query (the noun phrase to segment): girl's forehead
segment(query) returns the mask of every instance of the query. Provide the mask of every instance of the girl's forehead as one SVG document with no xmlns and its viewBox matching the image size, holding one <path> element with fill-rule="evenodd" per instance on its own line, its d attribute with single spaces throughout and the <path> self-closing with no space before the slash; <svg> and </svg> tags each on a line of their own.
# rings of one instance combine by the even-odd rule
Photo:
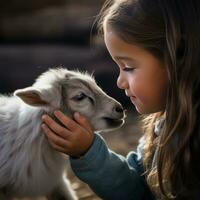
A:
<svg viewBox="0 0 200 200">
<path fill-rule="evenodd" d="M 133 43 L 129 43 L 125 41 L 121 38 L 120 37 L 116 32 L 109 28 L 104 32 L 104 40 L 106 45 L 109 51 L 110 48 L 113 52 L 114 52 L 118 51 L 122 53 L 123 52 L 130 51 L 137 53 L 146 51 L 141 47 L 138 45 Z"/>
</svg>

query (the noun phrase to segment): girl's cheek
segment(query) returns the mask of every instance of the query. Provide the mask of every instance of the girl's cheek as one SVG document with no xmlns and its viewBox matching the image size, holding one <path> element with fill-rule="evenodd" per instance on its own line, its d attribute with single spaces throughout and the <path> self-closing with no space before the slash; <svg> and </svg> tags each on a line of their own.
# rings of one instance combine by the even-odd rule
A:
<svg viewBox="0 0 200 200">
<path fill-rule="evenodd" d="M 131 94 L 135 96 L 139 101 L 144 103 L 147 102 L 148 102 L 147 93 L 148 95 L 147 91 L 145 91 L 146 86 L 143 87 L 140 83 L 140 81 L 136 79 L 134 79 L 131 83 L 131 89 L 130 87 L 131 93 Z"/>
<path fill-rule="evenodd" d="M 132 95 L 137 96 L 137 94 L 139 94 L 141 90 L 140 87 L 140 80 L 136 78 L 138 77 L 136 77 L 134 78 L 133 76 L 130 82 L 130 87 L 131 93 Z"/>
</svg>

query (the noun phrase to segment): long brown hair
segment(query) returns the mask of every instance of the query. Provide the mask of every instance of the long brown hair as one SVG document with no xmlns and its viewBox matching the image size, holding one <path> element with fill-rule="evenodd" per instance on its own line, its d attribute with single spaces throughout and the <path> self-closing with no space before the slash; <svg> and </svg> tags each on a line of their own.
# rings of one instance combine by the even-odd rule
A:
<svg viewBox="0 0 200 200">
<path fill-rule="evenodd" d="M 126 42 L 139 45 L 151 53 L 166 65 L 169 78 L 169 82 L 165 112 L 165 123 L 159 138 L 155 136 L 153 129 L 154 122 L 159 119 L 161 115 L 160 113 L 152 114 L 145 119 L 145 134 L 146 140 L 144 162 L 147 172 L 147 181 L 149 185 L 155 193 L 160 193 L 163 199 L 193 199 L 197 193 L 200 187 L 200 165 L 198 161 L 200 153 L 200 0 L 159 0 L 107 0 L 100 13 L 99 26 L 101 29 L 106 22 L 118 36 Z M 155 168 L 152 168 L 151 163 L 155 150 L 157 150 L 157 163 Z"/>
</svg>

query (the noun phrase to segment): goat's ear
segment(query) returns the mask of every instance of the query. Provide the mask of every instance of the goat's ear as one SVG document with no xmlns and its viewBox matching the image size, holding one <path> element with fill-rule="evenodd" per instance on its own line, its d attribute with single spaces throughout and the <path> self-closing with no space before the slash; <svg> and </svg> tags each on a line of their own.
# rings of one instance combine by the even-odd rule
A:
<svg viewBox="0 0 200 200">
<path fill-rule="evenodd" d="M 42 94 L 40 90 L 32 87 L 30 87 L 23 89 L 19 89 L 14 92 L 14 95 L 19 97 L 21 99 L 27 104 L 33 106 L 48 106 L 49 104 L 50 103 L 44 100 L 45 99 Z"/>
</svg>

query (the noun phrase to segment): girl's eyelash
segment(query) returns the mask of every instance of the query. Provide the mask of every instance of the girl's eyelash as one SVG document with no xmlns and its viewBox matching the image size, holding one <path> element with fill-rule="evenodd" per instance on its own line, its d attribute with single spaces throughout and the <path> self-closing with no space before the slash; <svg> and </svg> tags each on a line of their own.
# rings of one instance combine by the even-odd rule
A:
<svg viewBox="0 0 200 200">
<path fill-rule="evenodd" d="M 135 69 L 133 68 L 124 68 L 123 71 L 128 71 L 126 72 L 132 71 Z"/>
</svg>

